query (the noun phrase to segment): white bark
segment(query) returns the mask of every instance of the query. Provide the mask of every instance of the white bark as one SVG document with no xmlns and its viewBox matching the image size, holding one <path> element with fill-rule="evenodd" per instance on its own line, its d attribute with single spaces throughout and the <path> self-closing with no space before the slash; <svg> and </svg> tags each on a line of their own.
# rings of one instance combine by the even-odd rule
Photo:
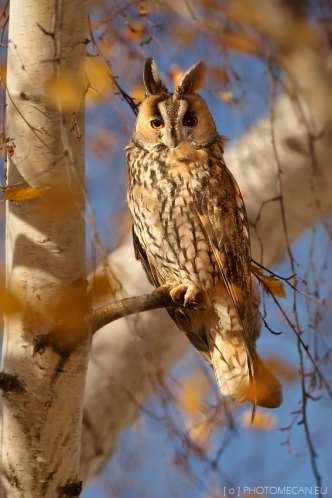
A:
<svg viewBox="0 0 332 498">
<path fill-rule="evenodd" d="M 161 370 L 166 372 L 184 352 L 187 342 L 182 333 L 177 330 L 165 311 L 153 311 L 119 321 L 105 327 L 97 333 L 94 339 L 92 356 L 89 368 L 84 417 L 83 443 L 81 460 L 82 474 L 86 479 L 93 477 L 107 461 L 122 430 L 132 422 L 137 414 L 139 405 L 154 392 L 154 382 Z M 315 164 L 308 150 L 308 130 L 292 101 L 283 96 L 274 108 L 274 131 L 279 160 L 282 170 L 281 180 L 286 213 L 289 241 L 294 241 L 300 234 L 332 211 L 332 170 L 329 158 L 332 153 L 332 145 L 328 131 L 315 144 Z M 226 155 L 226 161 L 240 184 L 251 220 L 255 220 L 263 202 L 279 195 L 278 169 L 272 144 L 270 117 L 267 117 L 247 132 L 245 136 L 233 145 Z M 279 202 L 270 202 L 261 212 L 261 218 L 253 235 L 253 256 L 259 260 L 261 254 L 257 234 L 264 245 L 264 263 L 271 266 L 284 255 L 286 245 Z M 117 277 L 122 283 L 126 295 L 133 295 L 145 292 L 150 288 L 140 264 L 135 261 L 130 239 L 122 247 L 115 251 L 110 260 Z M 321 128 L 330 124 L 322 112 L 315 117 Z"/>
<path fill-rule="evenodd" d="M 23 182 L 29 185 L 39 185 L 70 190 L 75 200 L 66 216 L 60 216 L 56 207 L 46 209 L 47 194 L 39 198 L 20 202 L 7 202 L 6 215 L 6 254 L 7 284 L 23 301 L 26 311 L 6 317 L 3 351 L 3 372 L 0 385 L 3 391 L 3 408 L 1 441 L 2 463 L 2 482 L 10 498 L 38 498 L 72 497 L 80 495 L 79 458 L 83 396 L 89 349 L 88 331 L 83 317 L 66 330 L 49 315 L 47 323 L 32 313 L 31 307 L 45 315 L 71 288 L 83 300 L 85 293 L 85 252 L 84 205 L 82 193 L 84 178 L 84 142 L 72 131 L 74 118 L 83 136 L 83 111 L 72 114 L 50 105 L 45 96 L 45 81 L 65 68 L 77 72 L 84 56 L 85 22 L 85 2 L 81 0 L 11 0 L 10 5 L 6 125 L 6 134 L 17 145 L 14 154 L 8 161 L 8 186 Z M 40 337 L 49 333 L 49 343 L 41 347 Z M 77 336 L 69 336 L 79 331 Z"/>
</svg>

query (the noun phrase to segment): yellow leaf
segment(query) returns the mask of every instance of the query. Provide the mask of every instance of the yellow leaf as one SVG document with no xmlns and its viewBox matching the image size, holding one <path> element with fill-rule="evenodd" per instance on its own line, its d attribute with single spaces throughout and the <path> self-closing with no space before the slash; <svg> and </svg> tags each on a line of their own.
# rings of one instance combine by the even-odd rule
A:
<svg viewBox="0 0 332 498">
<path fill-rule="evenodd" d="M 140 1 L 138 7 L 138 12 L 141 17 L 144 17 L 149 15 L 149 11 L 148 9 L 147 2 L 145 1 Z"/>
<path fill-rule="evenodd" d="M 261 430 L 269 431 L 275 428 L 277 424 L 277 420 L 276 416 L 264 412 L 258 411 L 255 414 L 254 420 L 252 421 L 252 410 L 246 410 L 242 416 L 242 423 L 244 427 Z"/>
<path fill-rule="evenodd" d="M 60 105 L 65 111 L 77 111 L 81 104 L 83 92 L 82 91 L 82 85 L 80 79 L 77 74 L 67 71 L 62 71 L 60 78 L 56 76 L 47 80 L 45 84 L 45 90 L 47 98 L 55 105 Z"/>
<path fill-rule="evenodd" d="M 133 87 L 131 91 L 131 95 L 133 98 L 139 102 L 141 102 L 144 100 L 145 96 L 145 90 L 143 86 L 141 85 L 137 85 Z"/>
<path fill-rule="evenodd" d="M 45 191 L 50 188 L 46 186 L 34 187 L 29 187 L 17 185 L 18 186 L 7 186 L 2 189 L 4 193 L 4 200 L 15 201 L 20 201 L 33 199 L 40 196 L 45 193 Z"/>
<path fill-rule="evenodd" d="M 4 84 L 6 81 L 7 72 L 7 68 L 6 64 L 1 64 L 0 67 L 0 80 L 1 84 Z"/>
<path fill-rule="evenodd" d="M 89 298 L 92 302 L 96 301 L 101 299 L 105 301 L 114 297 L 116 290 L 114 286 L 110 274 L 105 271 L 100 271 L 95 275 L 93 275 L 91 285 L 88 292 Z"/>
<path fill-rule="evenodd" d="M 276 277 L 272 275 L 267 275 L 254 263 L 251 267 L 252 272 L 268 291 L 275 296 L 280 297 L 286 297 L 286 293 L 284 283 Z"/>
<path fill-rule="evenodd" d="M 196 414 L 204 410 L 204 401 L 209 385 L 205 375 L 202 374 L 202 372 L 195 372 L 194 374 L 189 376 L 182 381 L 182 384 L 180 394 L 178 397 L 178 402 L 181 407 L 188 413 L 192 414 Z"/>
<path fill-rule="evenodd" d="M 226 68 L 217 66 L 213 66 L 213 67 L 209 69 L 209 74 L 211 78 L 212 78 L 220 84 L 220 82 L 226 85 L 230 82 L 230 79 Z"/>
<path fill-rule="evenodd" d="M 20 301 L 16 298 L 14 294 L 9 291 L 4 287 L 0 287 L 0 313 L 3 314 L 8 315 L 16 313 L 22 310 L 22 307 Z"/>
<path fill-rule="evenodd" d="M 232 104 L 234 101 L 234 96 L 232 92 L 230 91 L 221 91 L 220 93 L 219 91 L 219 96 L 224 102 L 228 104 Z"/>
<path fill-rule="evenodd" d="M 175 24 L 171 32 L 173 43 L 177 43 L 176 44 L 184 47 L 189 45 L 192 44 L 197 36 L 197 31 L 194 30 L 190 28 L 189 29 L 183 24 Z"/>
<path fill-rule="evenodd" d="M 194 413 L 200 411 L 202 408 L 202 404 L 197 392 L 196 392 L 195 388 L 191 383 L 187 382 L 183 384 L 183 392 L 181 397 L 179 401 L 183 409 L 188 412 L 192 412 Z"/>
<path fill-rule="evenodd" d="M 10 315 L 21 311 L 22 309 L 22 305 L 19 298 L 15 294 L 12 290 L 6 287 L 5 278 L 4 274 L 0 273 L 0 314 L 6 314 Z"/>
<path fill-rule="evenodd" d="M 141 22 L 131 22 L 128 26 L 129 35 L 133 38 L 136 39 L 142 39 L 146 33 L 146 29 L 145 25 Z"/>
<path fill-rule="evenodd" d="M 88 82 L 88 90 L 86 96 L 86 100 L 89 102 L 98 102 L 103 100 L 108 97 L 111 92 L 113 88 L 112 74 L 111 67 L 100 57 L 87 57 L 84 64 L 84 69 L 86 78 Z"/>
<path fill-rule="evenodd" d="M 264 276 L 263 275 L 262 280 L 264 284 L 273 295 L 279 297 L 286 297 L 286 293 L 284 283 L 280 281 L 280 280 L 273 276 Z"/>
<path fill-rule="evenodd" d="M 230 32 L 222 34 L 221 42 L 225 48 L 230 49 L 241 52 L 253 54 L 251 53 L 258 53 L 262 50 L 258 41 L 258 40 L 253 37 L 243 33 Z"/>
</svg>

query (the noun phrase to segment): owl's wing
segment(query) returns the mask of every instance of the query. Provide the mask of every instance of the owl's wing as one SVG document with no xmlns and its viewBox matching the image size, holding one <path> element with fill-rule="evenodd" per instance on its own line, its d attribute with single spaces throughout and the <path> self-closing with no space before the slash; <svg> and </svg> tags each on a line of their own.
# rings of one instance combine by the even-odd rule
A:
<svg viewBox="0 0 332 498">
<path fill-rule="evenodd" d="M 259 331 L 258 306 L 257 297 L 253 295 L 253 285 L 251 275 L 251 263 L 249 229 L 245 206 L 238 186 L 232 175 L 220 159 L 214 159 L 219 163 L 214 165 L 216 173 L 211 181 L 201 191 L 196 194 L 195 209 L 203 231 L 208 241 L 222 279 L 230 299 L 236 311 L 242 327 L 247 350 L 249 363 L 253 357 L 255 341 Z M 253 366 L 249 365 L 249 370 Z"/>
<path fill-rule="evenodd" d="M 148 279 L 151 284 L 157 287 L 161 284 L 160 283 L 157 274 L 154 268 L 150 264 L 147 257 L 146 252 L 143 247 L 140 241 L 135 232 L 134 226 L 132 230 L 133 241 L 135 257 L 140 261 L 144 269 Z"/>
</svg>

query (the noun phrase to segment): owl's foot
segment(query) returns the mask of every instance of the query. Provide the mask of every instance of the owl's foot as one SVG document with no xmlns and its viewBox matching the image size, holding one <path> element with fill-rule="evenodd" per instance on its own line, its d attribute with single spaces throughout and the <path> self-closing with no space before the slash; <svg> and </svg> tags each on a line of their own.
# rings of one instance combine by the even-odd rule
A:
<svg viewBox="0 0 332 498">
<path fill-rule="evenodd" d="M 170 296 L 175 303 L 181 306 L 193 309 L 203 309 L 205 306 L 205 301 L 204 294 L 200 288 L 193 284 L 177 284 L 170 292 Z"/>
</svg>

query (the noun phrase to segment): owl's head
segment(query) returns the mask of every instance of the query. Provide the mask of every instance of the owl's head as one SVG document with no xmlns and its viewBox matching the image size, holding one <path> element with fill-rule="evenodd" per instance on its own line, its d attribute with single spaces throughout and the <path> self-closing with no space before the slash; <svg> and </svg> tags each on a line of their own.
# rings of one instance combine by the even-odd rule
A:
<svg viewBox="0 0 332 498">
<path fill-rule="evenodd" d="M 133 134 L 133 138 L 136 143 L 147 150 L 159 145 L 163 145 L 169 148 L 175 148 L 184 141 L 196 148 L 201 148 L 210 145 L 217 139 L 218 135 L 214 121 L 206 103 L 196 92 L 202 85 L 205 73 L 205 64 L 200 62 L 191 67 L 184 75 L 172 94 L 168 91 L 161 78 L 154 60 L 148 59 L 145 64 L 144 71 L 144 84 L 146 92 L 146 97 L 140 106 Z"/>
</svg>

